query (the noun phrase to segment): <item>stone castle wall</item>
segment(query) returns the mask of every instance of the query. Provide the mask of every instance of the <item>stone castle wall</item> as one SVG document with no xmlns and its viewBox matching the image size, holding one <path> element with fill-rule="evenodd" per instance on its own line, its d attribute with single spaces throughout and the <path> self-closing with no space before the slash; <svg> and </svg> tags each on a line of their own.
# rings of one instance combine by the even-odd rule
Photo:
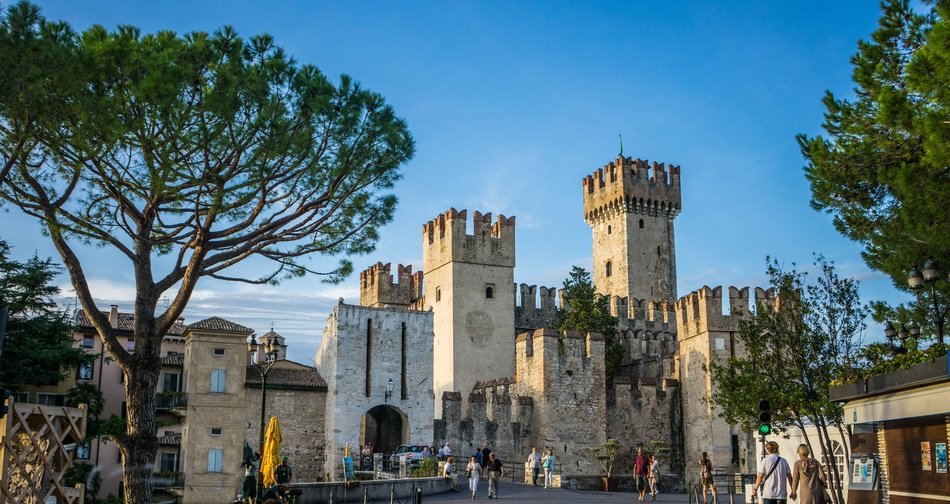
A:
<svg viewBox="0 0 950 504">
<path fill-rule="evenodd" d="M 443 394 L 443 417 L 436 425 L 436 442 L 447 442 L 457 451 L 467 454 L 486 443 L 505 460 L 524 460 L 532 447 L 549 447 L 553 449 L 562 471 L 577 475 L 597 471 L 596 463 L 587 452 L 588 448 L 602 444 L 605 440 L 607 410 L 603 363 L 604 347 L 603 339 L 597 334 L 584 336 L 571 332 L 562 335 L 552 329 L 540 329 L 533 332 L 520 334 L 516 341 L 516 375 L 477 383 L 468 396 L 469 414 L 462 418 L 461 394 Z"/>
<path fill-rule="evenodd" d="M 293 469 L 295 481 L 304 482 L 321 481 L 326 479 L 326 472 L 324 466 L 326 438 L 324 430 L 326 419 L 326 407 L 327 391 L 309 391 L 289 389 L 275 389 L 268 385 L 266 409 L 267 417 L 276 416 L 280 424 L 282 436 L 281 455 L 289 458 L 288 463 Z M 261 388 L 248 388 L 246 392 L 245 421 L 247 426 L 245 438 L 255 452 L 259 450 L 258 446 L 261 405 Z"/>
<path fill-rule="evenodd" d="M 473 234 L 467 234 L 468 211 L 451 209 L 423 226 L 423 258 L 425 281 L 425 307 L 433 312 L 435 374 L 433 378 L 435 395 L 440 398 L 444 392 L 459 391 L 465 393 L 472 390 L 475 382 L 486 377 L 509 376 L 514 373 L 514 360 L 511 345 L 514 335 L 514 310 L 515 219 L 500 215 L 492 225 L 491 214 L 473 213 Z"/>
<path fill-rule="evenodd" d="M 365 425 L 364 416 L 372 409 L 380 408 L 401 419 L 401 443 L 428 443 L 432 441 L 434 401 L 433 388 L 432 313 L 399 309 L 373 308 L 343 304 L 341 299 L 328 318 L 315 364 L 328 385 L 325 428 L 326 436 L 325 469 L 332 481 L 342 478 L 342 455 L 346 443 L 355 450 L 367 440 L 362 439 L 361 425 Z M 391 397 L 386 397 L 387 381 L 394 380 L 394 389 Z"/>
<path fill-rule="evenodd" d="M 736 340 L 740 322 L 751 312 L 748 288 L 729 287 L 729 311 L 724 313 L 722 287 L 710 288 L 706 286 L 679 299 L 676 306 L 676 316 L 679 345 L 677 372 L 682 389 L 682 404 L 684 431 L 683 447 L 688 468 L 695 465 L 701 452 L 707 451 L 716 470 L 726 472 L 754 472 L 754 445 L 751 433 L 744 433 L 726 423 L 719 415 L 721 411 L 710 400 L 714 385 L 708 370 L 712 362 L 723 362 L 731 356 L 742 351 Z M 753 301 L 771 305 L 774 301 L 774 292 L 756 288 Z M 695 471 L 686 470 L 687 482 L 695 482 L 698 477 Z M 739 459 L 734 458 L 733 447 L 737 443 L 739 450 Z"/>
</svg>

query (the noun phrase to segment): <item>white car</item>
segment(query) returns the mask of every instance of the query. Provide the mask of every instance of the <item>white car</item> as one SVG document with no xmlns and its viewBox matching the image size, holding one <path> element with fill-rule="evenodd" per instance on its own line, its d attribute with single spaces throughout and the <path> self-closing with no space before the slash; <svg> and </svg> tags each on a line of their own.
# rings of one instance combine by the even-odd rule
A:
<svg viewBox="0 0 950 504">
<path fill-rule="evenodd" d="M 400 445 L 393 453 L 390 458 L 390 466 L 393 468 L 398 468 L 400 459 L 404 454 L 407 458 L 407 462 L 411 467 L 415 467 L 421 462 L 424 449 L 425 451 L 425 446 L 410 445 Z"/>
</svg>

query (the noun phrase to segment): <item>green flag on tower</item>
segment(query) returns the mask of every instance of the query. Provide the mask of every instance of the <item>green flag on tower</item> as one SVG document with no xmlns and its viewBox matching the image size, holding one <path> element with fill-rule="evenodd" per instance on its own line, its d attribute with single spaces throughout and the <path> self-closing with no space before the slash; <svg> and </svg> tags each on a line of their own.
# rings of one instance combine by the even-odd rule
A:
<svg viewBox="0 0 950 504">
<path fill-rule="evenodd" d="M 619 157 L 623 157 L 623 147 L 622 138 L 622 134 L 617 135 L 620 137 L 620 148 Z"/>
</svg>

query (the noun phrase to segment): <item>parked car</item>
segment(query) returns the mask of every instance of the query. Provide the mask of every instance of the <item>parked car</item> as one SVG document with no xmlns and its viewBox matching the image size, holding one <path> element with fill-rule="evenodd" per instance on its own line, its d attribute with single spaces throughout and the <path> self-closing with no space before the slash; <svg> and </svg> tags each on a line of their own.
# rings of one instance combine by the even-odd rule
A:
<svg viewBox="0 0 950 504">
<path fill-rule="evenodd" d="M 399 467 L 400 457 L 404 455 L 407 457 L 407 462 L 411 467 L 415 467 L 421 462 L 424 446 L 410 445 L 400 445 L 392 454 L 390 457 L 390 467 L 395 469 Z"/>
</svg>

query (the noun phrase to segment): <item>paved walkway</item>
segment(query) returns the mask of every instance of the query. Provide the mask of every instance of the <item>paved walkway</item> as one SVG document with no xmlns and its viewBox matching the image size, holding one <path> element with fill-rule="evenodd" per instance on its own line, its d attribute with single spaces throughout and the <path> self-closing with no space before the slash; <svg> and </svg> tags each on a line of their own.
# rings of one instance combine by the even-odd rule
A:
<svg viewBox="0 0 950 504">
<path fill-rule="evenodd" d="M 631 492 L 614 492 L 610 493 L 594 491 L 583 491 L 560 489 L 548 489 L 510 482 L 501 482 L 499 490 L 499 501 L 506 503 L 529 504 L 586 503 L 597 504 L 639 504 L 638 495 Z M 472 502 L 471 496 L 467 491 L 467 481 L 464 491 L 423 497 L 423 504 L 456 502 L 457 503 Z M 660 493 L 654 502 L 659 503 L 688 503 L 687 494 L 668 494 Z M 487 484 L 486 480 L 481 480 L 475 502 L 486 503 L 496 501 L 488 499 Z M 720 504 L 728 504 L 728 498 L 720 495 Z M 742 498 L 738 498 L 735 504 L 740 504 Z"/>
</svg>

